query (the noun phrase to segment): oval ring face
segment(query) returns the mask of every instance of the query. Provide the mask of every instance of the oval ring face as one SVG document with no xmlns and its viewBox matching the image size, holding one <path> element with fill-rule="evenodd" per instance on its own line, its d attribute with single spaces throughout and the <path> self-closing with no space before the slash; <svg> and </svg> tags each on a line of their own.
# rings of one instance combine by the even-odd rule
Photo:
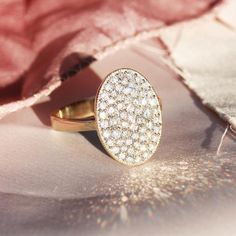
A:
<svg viewBox="0 0 236 236">
<path fill-rule="evenodd" d="M 161 108 L 158 97 L 150 83 L 139 73 L 131 69 L 121 69 L 114 71 L 105 78 L 98 91 L 95 105 L 96 119 L 99 138 L 107 152 L 115 159 L 120 162 L 127 165 L 139 165 L 150 159 L 155 152 L 159 143 L 161 135 L 162 123 Z"/>
</svg>

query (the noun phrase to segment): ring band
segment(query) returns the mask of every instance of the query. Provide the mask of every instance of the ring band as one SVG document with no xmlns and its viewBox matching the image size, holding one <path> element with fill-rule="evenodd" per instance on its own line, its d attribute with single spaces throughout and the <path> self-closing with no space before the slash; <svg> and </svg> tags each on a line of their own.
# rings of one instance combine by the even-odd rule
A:
<svg viewBox="0 0 236 236">
<path fill-rule="evenodd" d="M 133 166 L 142 164 L 151 158 L 158 147 L 161 136 L 162 125 L 161 104 L 160 99 L 146 78 L 136 71 L 129 69 L 119 69 L 109 74 L 102 83 L 98 90 L 95 98 L 89 98 L 66 106 L 51 114 L 51 118 L 52 128 L 59 131 L 79 132 L 96 130 L 100 140 L 108 154 L 116 160 L 124 164 Z"/>
<path fill-rule="evenodd" d="M 64 107 L 55 112 L 51 113 L 51 118 L 52 128 L 58 131 L 78 132 L 87 131 L 91 131 L 96 130 L 95 114 L 94 109 L 95 97 L 79 101 Z"/>
</svg>

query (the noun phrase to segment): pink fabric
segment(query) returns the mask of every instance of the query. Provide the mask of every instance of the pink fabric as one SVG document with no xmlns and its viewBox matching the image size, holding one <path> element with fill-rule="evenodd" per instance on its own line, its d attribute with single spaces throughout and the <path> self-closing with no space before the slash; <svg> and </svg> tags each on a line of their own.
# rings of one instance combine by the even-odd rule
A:
<svg viewBox="0 0 236 236">
<path fill-rule="evenodd" d="M 60 85 L 62 65 L 65 64 L 67 68 L 62 71 L 69 70 L 77 64 L 77 70 L 85 58 L 89 64 L 92 60 L 91 55 L 96 59 L 100 58 L 101 52 L 105 52 L 109 48 L 129 38 L 131 39 L 139 35 L 143 32 L 150 32 L 168 24 L 198 16 L 210 9 L 215 4 L 220 0 L 179 0 L 173 1 L 139 0 L 135 1 L 125 0 L 113 1 L 115 0 L 88 0 L 84 1 L 72 0 L 0 0 L 0 100 L 0 104 L 4 104 L 0 109 L 0 117 L 27 105 L 31 105 L 40 97 L 48 94 L 54 89 Z"/>
</svg>

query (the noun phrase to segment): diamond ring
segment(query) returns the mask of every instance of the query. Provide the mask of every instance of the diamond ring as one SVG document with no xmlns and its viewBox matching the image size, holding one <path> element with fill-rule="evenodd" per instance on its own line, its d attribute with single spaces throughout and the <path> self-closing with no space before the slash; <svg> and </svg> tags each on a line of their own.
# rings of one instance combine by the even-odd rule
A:
<svg viewBox="0 0 236 236">
<path fill-rule="evenodd" d="M 52 127 L 56 130 L 77 132 L 78 131 L 87 131 L 96 130 L 100 140 L 107 153 L 116 160 L 126 165 L 139 165 L 145 162 L 151 158 L 158 147 L 161 136 L 162 124 L 161 103 L 159 98 L 154 89 L 145 77 L 135 70 L 129 69 L 118 69 L 109 74 L 102 83 L 99 88 L 95 98 L 91 98 L 80 101 L 65 107 L 51 114 Z"/>
</svg>

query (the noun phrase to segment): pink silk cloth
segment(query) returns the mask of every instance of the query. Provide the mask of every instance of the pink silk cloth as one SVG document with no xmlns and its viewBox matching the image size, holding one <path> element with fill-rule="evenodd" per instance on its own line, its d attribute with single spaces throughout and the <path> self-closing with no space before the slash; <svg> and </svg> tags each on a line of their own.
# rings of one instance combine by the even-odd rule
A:
<svg viewBox="0 0 236 236">
<path fill-rule="evenodd" d="M 157 34 L 157 30 L 164 26 L 177 22 L 197 17 L 211 9 L 220 0 L 177 0 L 173 1 L 141 0 L 132 1 L 128 0 L 122 0 L 118 1 L 110 0 L 88 0 L 84 1 L 72 0 L 54 0 L 50 1 L 42 0 L 0 0 L 0 118 L 11 112 L 33 104 L 40 98 L 49 94 L 65 80 L 93 61 L 103 57 L 108 53 L 138 39 L 147 38 Z"/>
</svg>

